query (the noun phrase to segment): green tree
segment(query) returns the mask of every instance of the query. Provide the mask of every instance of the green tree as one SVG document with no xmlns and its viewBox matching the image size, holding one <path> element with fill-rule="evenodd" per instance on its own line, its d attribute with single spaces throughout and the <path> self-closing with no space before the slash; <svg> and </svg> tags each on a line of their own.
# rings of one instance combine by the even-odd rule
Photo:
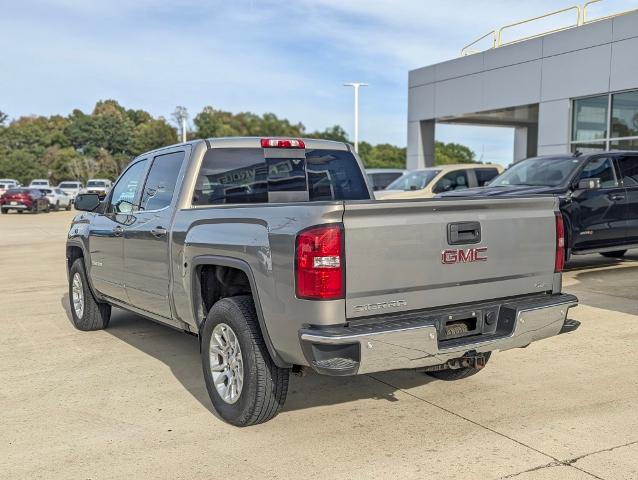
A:
<svg viewBox="0 0 638 480">
<path fill-rule="evenodd" d="M 455 143 L 446 143 L 437 141 L 435 144 L 435 165 L 466 163 L 480 163 L 475 160 L 475 155 L 473 151 L 467 147 L 463 145 Z"/>
<path fill-rule="evenodd" d="M 77 109 L 65 117 L 59 115 L 22 117 L 7 124 L 7 116 L 0 111 L 0 176 L 15 177 L 26 183 L 35 177 L 48 177 L 53 182 L 74 179 L 85 180 L 91 177 L 115 178 L 133 157 L 147 151 L 175 143 L 177 139 L 177 132 L 163 117 L 155 118 L 145 111 L 138 109 L 126 109 L 114 100 L 99 100 L 89 115 Z M 319 138 L 347 142 L 348 136 L 342 127 L 337 125 L 308 133 L 302 123 L 293 123 L 270 112 L 260 115 L 248 112 L 232 113 L 207 106 L 193 118 L 195 130 L 191 136 L 198 138 L 232 136 L 271 136 Z M 359 145 L 359 153 L 366 167 L 391 168 L 406 168 L 406 149 L 389 144 L 374 145 L 362 141 Z M 474 152 L 460 144 L 437 142 L 435 146 L 436 164 L 476 162 Z"/>
<path fill-rule="evenodd" d="M 343 128 L 337 124 L 322 131 L 316 131 L 304 136 L 311 138 L 316 138 L 337 141 L 344 142 L 348 142 L 348 138 L 347 134 Z"/>
<path fill-rule="evenodd" d="M 289 136 L 296 137 L 303 136 L 305 129 L 302 123 L 293 124 L 285 119 L 281 119 L 272 113 L 266 113 L 261 116 L 251 113 L 244 112 L 236 114 L 215 109 L 208 105 L 194 117 L 193 122 L 196 128 L 195 137 L 200 138 L 235 136 Z"/>
<path fill-rule="evenodd" d="M 98 150 L 103 149 L 112 153 L 129 153 L 133 137 L 134 123 L 126 114 L 123 108 L 117 102 L 111 100 L 102 102 L 98 102 L 92 114 L 87 115 L 76 109 L 70 116 L 70 122 L 65 133 L 73 147 L 89 155 L 95 155 Z"/>
<path fill-rule="evenodd" d="M 0 177 L 7 178 L 14 178 L 24 184 L 28 184 L 33 178 L 48 178 L 48 172 L 44 164 L 38 160 L 37 156 L 27 151 L 21 150 L 14 150 L 7 154 L 0 157 Z"/>
<path fill-rule="evenodd" d="M 131 155 L 136 156 L 145 152 L 151 150 L 176 143 L 177 139 L 177 133 L 175 128 L 168 124 L 164 118 L 154 119 L 150 118 L 144 122 L 137 125 L 134 130 L 130 149 Z"/>
</svg>

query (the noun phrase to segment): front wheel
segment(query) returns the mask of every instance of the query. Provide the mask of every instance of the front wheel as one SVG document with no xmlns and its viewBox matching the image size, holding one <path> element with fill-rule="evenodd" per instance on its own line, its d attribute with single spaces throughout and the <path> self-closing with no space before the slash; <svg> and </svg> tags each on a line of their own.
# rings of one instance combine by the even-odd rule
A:
<svg viewBox="0 0 638 480">
<path fill-rule="evenodd" d="M 601 252 L 601 255 L 607 258 L 621 258 L 626 254 L 627 250 L 617 250 L 619 251 Z"/>
<path fill-rule="evenodd" d="M 79 330 L 88 331 L 103 329 L 107 327 L 110 319 L 111 309 L 109 304 L 98 302 L 95 298 L 89 286 L 85 272 L 84 263 L 82 258 L 78 258 L 74 262 L 71 267 L 69 274 L 69 300 L 71 308 L 71 313 L 74 326 Z"/>
<path fill-rule="evenodd" d="M 275 365 L 269 354 L 260 330 L 254 304 L 251 296 L 246 295 L 221 299 L 213 305 L 201 330 L 201 351 L 203 371 L 207 389 L 215 410 L 223 420 L 233 425 L 241 427 L 253 425 L 268 421 L 278 414 L 286 400 L 289 378 L 289 369 L 280 368 Z"/>
<path fill-rule="evenodd" d="M 476 374 L 482 370 L 482 368 L 470 367 L 466 367 L 464 368 L 439 370 L 437 371 L 425 372 L 429 375 L 440 380 L 451 381 L 463 379 L 472 376 Z M 488 352 L 483 354 L 484 358 L 484 365 L 487 364 L 492 352 Z"/>
</svg>

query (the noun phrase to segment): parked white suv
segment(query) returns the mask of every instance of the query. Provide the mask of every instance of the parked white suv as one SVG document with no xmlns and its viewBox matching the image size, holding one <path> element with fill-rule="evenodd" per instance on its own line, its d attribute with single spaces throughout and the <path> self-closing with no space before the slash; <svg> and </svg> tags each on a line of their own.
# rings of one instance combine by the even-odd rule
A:
<svg viewBox="0 0 638 480">
<path fill-rule="evenodd" d="M 74 201 L 75 197 L 83 190 L 84 186 L 81 182 L 75 181 L 64 181 L 59 184 L 57 188 L 61 189 L 64 193 L 71 197 L 71 200 Z"/>
<path fill-rule="evenodd" d="M 42 187 L 50 187 L 50 182 L 46 179 L 36 179 L 32 180 L 29 186 L 30 187 L 37 187 L 35 188 Z"/>
<path fill-rule="evenodd" d="M 111 181 L 107 179 L 89 179 L 87 182 L 86 188 L 83 193 L 97 193 L 101 201 L 105 198 L 109 191 L 112 185 Z"/>
<path fill-rule="evenodd" d="M 20 182 L 14 179 L 0 179 L 0 183 L 6 185 L 8 189 L 9 188 L 14 188 L 19 187 L 21 186 Z"/>
<path fill-rule="evenodd" d="M 72 198 L 59 188 L 50 187 L 48 188 L 38 188 L 46 197 L 49 201 L 51 208 L 56 211 L 63 208 L 70 211 L 72 204 Z"/>
</svg>

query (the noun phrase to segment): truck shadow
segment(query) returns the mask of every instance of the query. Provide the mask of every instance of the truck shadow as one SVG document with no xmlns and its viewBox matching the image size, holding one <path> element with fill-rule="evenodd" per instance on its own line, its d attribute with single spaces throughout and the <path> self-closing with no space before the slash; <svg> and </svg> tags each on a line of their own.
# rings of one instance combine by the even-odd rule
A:
<svg viewBox="0 0 638 480">
<path fill-rule="evenodd" d="M 566 265 L 565 271 L 566 273 L 584 270 L 588 270 L 594 268 L 601 268 L 613 266 L 621 266 L 628 263 L 638 263 L 638 250 L 632 250 L 622 258 L 608 258 L 598 254 L 594 254 L 581 256 L 572 256 Z"/>
<path fill-rule="evenodd" d="M 119 309 L 114 308 L 109 326 L 105 332 L 165 364 L 183 387 L 207 409 L 214 414 L 202 374 L 198 338 Z M 291 375 L 288 395 L 283 411 L 292 411 L 350 402 L 362 399 L 372 399 L 393 402 L 398 400 L 395 396 L 396 389 L 367 375 L 348 377 L 330 377 L 315 374 L 311 372 L 302 377 Z M 406 372 L 400 375 L 401 388 L 410 388 L 414 386 L 426 384 L 433 380 L 422 373 Z M 68 293 L 60 300 L 70 322 L 71 317 Z"/>
<path fill-rule="evenodd" d="M 638 255 L 635 250 L 621 259 L 612 259 L 603 257 L 599 255 L 591 255 L 580 257 L 575 257 L 567 266 L 567 275 L 578 282 L 566 282 L 564 292 L 576 294 L 581 304 L 617 312 L 638 315 L 638 263 Z"/>
</svg>

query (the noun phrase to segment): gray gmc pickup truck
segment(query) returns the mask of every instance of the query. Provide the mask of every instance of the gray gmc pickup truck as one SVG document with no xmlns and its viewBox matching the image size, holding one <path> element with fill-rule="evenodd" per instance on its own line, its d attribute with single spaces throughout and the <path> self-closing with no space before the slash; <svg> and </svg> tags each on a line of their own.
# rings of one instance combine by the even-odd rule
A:
<svg viewBox="0 0 638 480">
<path fill-rule="evenodd" d="M 351 375 L 399 369 L 418 369 L 440 379 L 455 380 L 474 374 L 484 366 L 493 351 L 527 346 L 534 341 L 576 329 L 580 323 L 567 319 L 568 309 L 578 303 L 574 296 L 561 293 L 561 273 L 564 261 L 564 228 L 554 197 L 445 199 L 376 202 L 359 159 L 349 145 L 324 140 L 269 138 L 219 138 L 189 142 L 142 154 L 131 162 L 102 202 L 96 194 L 79 194 L 74 205 L 82 212 L 71 223 L 66 250 L 71 310 L 75 326 L 83 331 L 107 328 L 112 305 L 199 336 L 204 378 L 215 411 L 226 421 L 239 427 L 260 423 L 275 417 L 285 401 L 290 373 L 310 368 L 325 375 Z"/>
</svg>

